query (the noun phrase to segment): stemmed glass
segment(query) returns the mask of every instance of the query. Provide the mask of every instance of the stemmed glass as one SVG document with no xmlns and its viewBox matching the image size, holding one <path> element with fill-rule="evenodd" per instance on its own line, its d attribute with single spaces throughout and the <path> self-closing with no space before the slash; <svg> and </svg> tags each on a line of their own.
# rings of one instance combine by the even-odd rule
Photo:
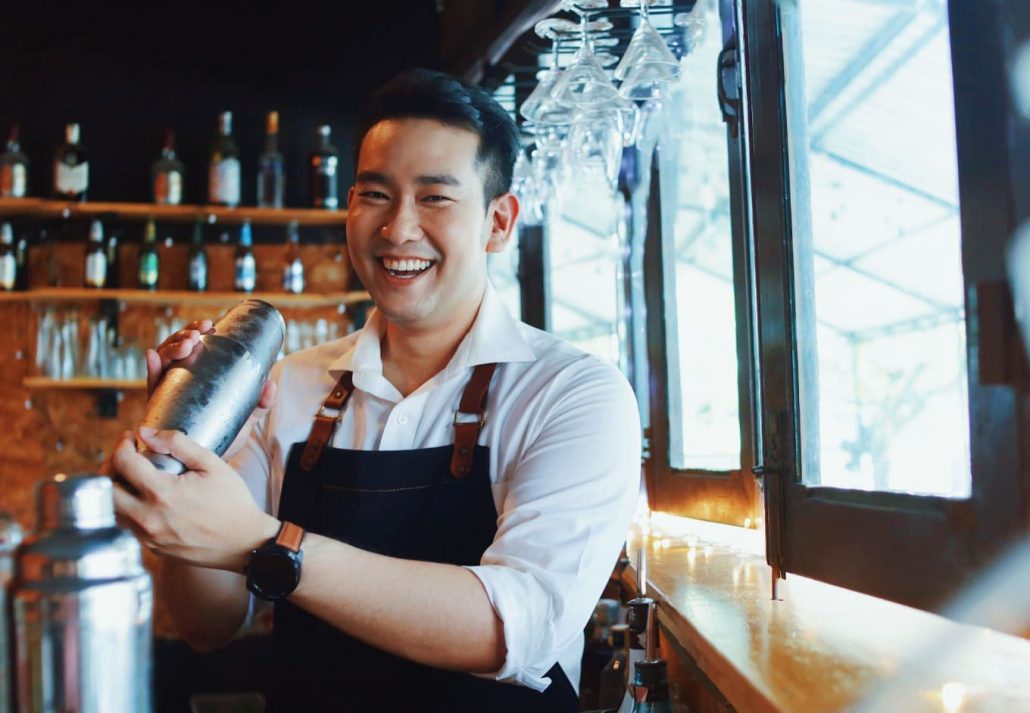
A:
<svg viewBox="0 0 1030 713">
<path fill-rule="evenodd" d="M 655 4 L 649 0 L 621 0 L 620 4 L 624 7 L 639 6 L 640 20 L 621 61 L 615 70 L 616 78 L 622 80 L 619 93 L 624 97 L 642 102 L 652 98 L 663 90 L 664 85 L 678 78 L 680 70 L 678 60 L 669 48 L 660 34 L 651 23 L 648 16 L 648 5 Z"/>
<path fill-rule="evenodd" d="M 549 18 L 536 23 L 534 30 L 539 37 L 552 40 L 552 55 L 551 66 L 539 76 L 537 86 L 519 109 L 523 117 L 537 125 L 566 125 L 571 123 L 574 117 L 574 109 L 556 100 L 555 87 L 562 73 L 558 63 L 560 44 L 563 35 L 569 35 L 579 31 L 578 25 L 570 21 L 558 18 Z"/>
<path fill-rule="evenodd" d="M 562 74 L 554 88 L 553 92 L 558 101 L 574 108 L 593 107 L 615 100 L 618 96 L 618 91 L 608 77 L 593 51 L 590 33 L 611 29 L 611 22 L 606 20 L 590 23 L 589 16 L 591 11 L 607 7 L 607 0 L 562 0 L 562 9 L 576 13 L 580 18 L 580 29 L 581 45 L 575 54 L 572 61 Z"/>
</svg>

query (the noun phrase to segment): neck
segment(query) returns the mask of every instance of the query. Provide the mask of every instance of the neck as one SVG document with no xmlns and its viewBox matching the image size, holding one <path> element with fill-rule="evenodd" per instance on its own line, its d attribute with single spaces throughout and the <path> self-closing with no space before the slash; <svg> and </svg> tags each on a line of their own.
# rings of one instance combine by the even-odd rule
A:
<svg viewBox="0 0 1030 713">
<path fill-rule="evenodd" d="M 462 316 L 447 323 L 428 327 L 414 327 L 387 320 L 381 349 L 384 377 L 406 397 L 415 391 L 424 383 L 444 369 L 471 328 L 478 314 L 482 299 L 471 305 Z"/>
</svg>

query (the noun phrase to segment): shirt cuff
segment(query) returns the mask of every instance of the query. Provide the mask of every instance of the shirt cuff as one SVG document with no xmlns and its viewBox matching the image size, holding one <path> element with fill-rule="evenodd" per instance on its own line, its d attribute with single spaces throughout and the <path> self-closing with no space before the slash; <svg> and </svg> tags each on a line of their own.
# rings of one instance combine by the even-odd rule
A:
<svg viewBox="0 0 1030 713">
<path fill-rule="evenodd" d="M 547 597 L 527 573 L 501 566 L 480 565 L 465 567 L 480 580 L 496 613 L 502 622 L 506 651 L 505 661 L 497 672 L 484 674 L 472 674 L 481 678 L 517 684 L 542 693 L 551 683 L 551 679 L 544 677 L 555 661 L 540 666 L 532 652 L 553 650 L 554 628 L 553 623 L 554 615 Z"/>
</svg>

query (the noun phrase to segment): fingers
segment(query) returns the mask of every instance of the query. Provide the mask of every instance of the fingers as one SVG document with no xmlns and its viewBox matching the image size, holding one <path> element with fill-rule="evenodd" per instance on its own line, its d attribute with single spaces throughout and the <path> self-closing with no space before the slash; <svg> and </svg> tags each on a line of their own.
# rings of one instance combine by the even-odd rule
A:
<svg viewBox="0 0 1030 713">
<path fill-rule="evenodd" d="M 153 492 L 161 486 L 169 476 L 160 472 L 143 456 L 137 450 L 133 435 L 129 430 L 122 434 L 113 451 L 110 460 L 110 468 L 114 480 L 117 486 L 120 480 L 124 480 L 123 488 L 127 490 L 133 490 L 138 493 Z"/>
<path fill-rule="evenodd" d="M 133 526 L 133 530 L 138 530 L 140 522 L 144 517 L 146 510 L 146 506 L 136 497 L 123 488 L 119 483 L 115 482 L 113 487 L 114 495 L 114 501 L 116 512 L 120 518 L 129 520 Z"/>
<path fill-rule="evenodd" d="M 202 335 L 210 332 L 213 328 L 213 322 L 209 319 L 192 321 L 183 329 L 178 331 L 169 337 L 155 349 L 148 349 L 145 356 L 147 372 L 147 386 L 148 396 L 152 394 L 165 370 L 172 362 L 189 357 Z"/>
<path fill-rule="evenodd" d="M 145 353 L 145 360 L 147 375 L 147 393 L 148 397 L 152 394 L 157 385 L 160 380 L 163 370 L 161 358 L 154 349 L 147 349 Z"/>
<path fill-rule="evenodd" d="M 140 427 L 139 432 L 140 438 L 146 446 L 157 453 L 168 454 L 180 461 L 187 469 L 200 473 L 208 472 L 222 464 L 221 459 L 211 451 L 200 445 L 180 431 L 161 431 L 147 427 Z"/>
</svg>

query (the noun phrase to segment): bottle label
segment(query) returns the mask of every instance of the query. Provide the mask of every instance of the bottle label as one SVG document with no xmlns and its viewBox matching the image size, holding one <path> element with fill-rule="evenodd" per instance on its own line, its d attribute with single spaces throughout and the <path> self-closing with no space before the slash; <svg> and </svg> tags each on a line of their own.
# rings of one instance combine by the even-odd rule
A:
<svg viewBox="0 0 1030 713">
<path fill-rule="evenodd" d="M 182 200 L 182 174 L 178 171 L 168 171 L 160 173 L 156 176 L 154 190 L 156 203 L 168 205 L 180 205 Z"/>
<path fill-rule="evenodd" d="M 317 207 L 332 209 L 336 209 L 338 205 L 337 174 L 338 156 L 315 156 L 311 158 L 312 170 L 312 184 L 313 204 Z"/>
<path fill-rule="evenodd" d="M 254 256 L 251 253 L 237 258 L 235 265 L 235 286 L 238 291 L 242 291 L 249 292 L 254 290 L 256 285 L 256 264 Z"/>
<path fill-rule="evenodd" d="M 87 191 L 89 179 L 89 162 L 84 162 L 74 166 L 70 166 L 62 162 L 57 162 L 55 170 L 57 192 L 64 195 L 76 196 Z"/>
<path fill-rule="evenodd" d="M 293 261 L 285 266 L 283 270 L 283 286 L 285 291 L 290 293 L 299 294 L 304 291 L 304 270 L 303 265 L 299 259 Z"/>
<path fill-rule="evenodd" d="M 0 196 L 16 198 L 25 197 L 27 188 L 27 173 L 25 165 L 20 163 L 4 165 L 0 171 Z"/>
<path fill-rule="evenodd" d="M 140 256 L 138 280 L 141 287 L 146 288 L 153 288 L 157 286 L 158 280 L 159 266 L 158 255 L 154 252 L 145 252 Z"/>
<path fill-rule="evenodd" d="M 189 284 L 191 289 L 197 291 L 202 291 L 206 289 L 207 283 L 207 266 L 206 259 L 201 255 L 196 255 L 190 260 L 189 267 Z"/>
<path fill-rule="evenodd" d="M 0 288 L 9 291 L 15 289 L 17 278 L 17 261 L 13 252 L 0 256 Z"/>
<path fill-rule="evenodd" d="M 86 255 L 85 270 L 85 282 L 87 286 L 92 287 L 101 288 L 105 286 L 107 274 L 107 259 L 105 254 L 99 250 L 94 252 L 90 252 Z"/>
<path fill-rule="evenodd" d="M 209 175 L 209 199 L 211 203 L 231 205 L 238 205 L 240 201 L 240 163 L 238 159 L 228 158 L 211 165 Z"/>
</svg>

